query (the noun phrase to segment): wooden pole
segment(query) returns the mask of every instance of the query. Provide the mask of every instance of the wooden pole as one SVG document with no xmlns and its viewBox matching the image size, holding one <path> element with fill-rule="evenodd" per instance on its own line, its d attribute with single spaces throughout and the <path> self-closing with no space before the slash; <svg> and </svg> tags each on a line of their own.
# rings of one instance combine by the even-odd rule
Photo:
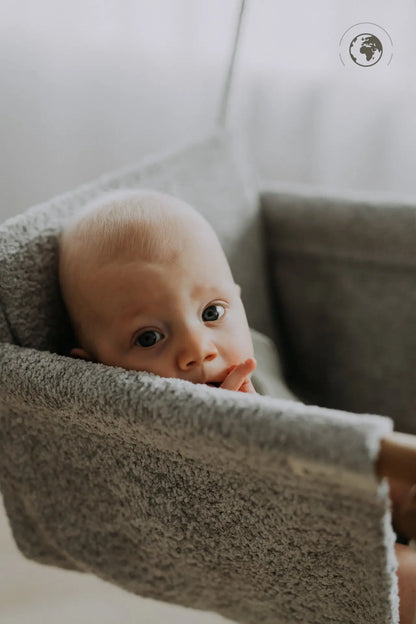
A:
<svg viewBox="0 0 416 624">
<path fill-rule="evenodd" d="M 376 465 L 376 471 L 379 477 L 389 477 L 408 482 L 410 484 L 416 484 L 416 435 L 394 432 L 381 440 L 379 456 Z"/>
</svg>

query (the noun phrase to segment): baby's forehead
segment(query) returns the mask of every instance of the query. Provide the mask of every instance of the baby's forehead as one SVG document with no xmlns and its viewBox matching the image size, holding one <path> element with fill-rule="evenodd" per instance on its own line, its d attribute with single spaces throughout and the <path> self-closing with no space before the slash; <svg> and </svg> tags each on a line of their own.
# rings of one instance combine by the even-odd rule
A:
<svg viewBox="0 0 416 624">
<path fill-rule="evenodd" d="M 73 249 L 72 253 L 80 256 L 87 256 L 89 260 L 114 260 L 127 254 L 142 252 L 145 258 L 166 258 L 166 254 L 173 255 L 186 248 L 191 253 L 194 247 L 200 245 L 206 247 L 206 243 L 217 250 L 220 245 L 214 230 L 202 215 L 190 205 L 169 195 L 152 191 L 136 193 L 111 193 L 86 207 L 74 221 L 74 227 L 69 229 L 66 248 Z"/>
</svg>

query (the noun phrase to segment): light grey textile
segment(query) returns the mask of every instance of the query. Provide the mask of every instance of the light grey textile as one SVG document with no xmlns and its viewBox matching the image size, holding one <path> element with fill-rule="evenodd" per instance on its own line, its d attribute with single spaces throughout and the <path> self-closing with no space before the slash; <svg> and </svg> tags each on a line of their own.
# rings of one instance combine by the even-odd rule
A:
<svg viewBox="0 0 416 624">
<path fill-rule="evenodd" d="M 274 304 L 280 324 L 281 350 L 285 372 L 293 389 L 306 402 L 352 411 L 384 414 L 394 418 L 396 429 L 416 434 L 416 198 L 400 198 L 366 193 L 330 194 L 319 189 L 281 185 L 275 185 L 261 196 L 265 230 L 267 234 L 268 264 L 274 295 Z"/>
<path fill-rule="evenodd" d="M 278 352 L 272 340 L 265 335 L 251 328 L 250 332 L 253 344 L 254 354 L 257 362 L 257 366 L 251 377 L 254 388 L 260 394 L 278 398 L 293 400 L 299 400 L 290 390 L 287 386 L 283 377 L 282 368 Z"/>
<path fill-rule="evenodd" d="M 248 302 L 252 324 L 258 329 L 267 326 L 260 285 L 258 295 L 255 280 L 263 285 L 263 277 L 250 269 L 251 252 L 258 270 L 261 262 L 255 205 L 240 187 L 242 173 L 226 138 L 214 137 L 160 161 L 106 177 L 35 208 L 5 224 L 0 231 L 1 343 L 0 364 L 0 485 L 16 544 L 27 557 L 45 563 L 92 573 L 140 595 L 218 613 L 246 624 L 398 623 L 396 562 L 386 483 L 377 481 L 373 473 L 381 439 L 392 430 L 392 420 L 378 416 L 351 414 L 272 397 L 233 392 L 65 357 L 57 352 L 68 333 L 57 284 L 56 236 L 63 218 L 89 198 L 110 187 L 151 186 L 177 194 L 209 212 L 217 209 L 218 228 L 224 219 L 223 238 L 232 257 L 242 257 L 251 277 L 240 274 L 240 282 L 252 298 Z M 237 212 L 241 201 L 240 223 L 227 214 L 227 205 Z"/>
<path fill-rule="evenodd" d="M 0 365 L 2 406 L 0 476 L 5 505 L 17 544 L 25 555 L 42 562 L 93 573 L 139 595 L 217 612 L 240 622 L 264 623 L 396 622 L 397 597 L 392 533 L 385 491 L 379 490 L 372 474 L 379 439 L 392 429 L 389 419 L 347 414 L 257 395 L 237 393 L 73 359 L 4 343 Z"/>
</svg>

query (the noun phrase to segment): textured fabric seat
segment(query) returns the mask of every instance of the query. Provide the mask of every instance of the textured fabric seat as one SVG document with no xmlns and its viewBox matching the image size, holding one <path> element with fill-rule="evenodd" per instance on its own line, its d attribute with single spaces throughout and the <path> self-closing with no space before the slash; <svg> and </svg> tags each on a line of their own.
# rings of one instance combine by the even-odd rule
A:
<svg viewBox="0 0 416 624">
<path fill-rule="evenodd" d="M 15 541 L 25 556 L 43 563 L 92 573 L 129 591 L 152 598 L 219 613 L 236 621 L 252 623 L 398 622 L 396 566 L 387 485 L 376 478 L 374 468 L 381 438 L 393 429 L 393 416 L 410 431 L 411 374 L 397 349 L 390 370 L 386 351 L 379 373 L 373 360 L 375 335 L 374 318 L 388 320 L 394 300 L 403 290 L 385 292 L 373 278 L 378 307 L 360 307 L 360 298 L 370 299 L 364 274 L 372 260 L 359 265 L 361 288 L 354 289 L 347 257 L 356 251 L 336 243 L 350 217 L 349 202 L 353 201 L 355 219 L 376 209 L 347 198 L 323 202 L 309 194 L 280 188 L 261 194 L 234 136 L 219 132 L 191 144 L 106 176 L 35 207 L 4 224 L 0 230 L 0 359 L 0 483 Z M 62 354 L 71 334 L 57 282 L 57 237 L 64 219 L 92 198 L 112 188 L 156 188 L 181 197 L 203 213 L 217 231 L 242 292 L 250 325 L 278 342 L 288 383 L 305 403 L 257 395 L 247 395 L 70 358 Z M 380 374 L 389 376 L 389 388 L 375 401 L 369 385 L 381 392 Z M 403 224 L 414 218 L 409 207 L 397 212 Z M 406 272 L 414 278 L 414 267 L 406 255 Z M 408 306 L 403 322 L 415 322 Z M 354 340 L 362 347 L 356 364 Z M 374 411 L 384 416 L 349 412 Z M 360 309 L 369 322 L 361 325 Z M 343 267 L 337 274 L 335 255 Z M 401 390 L 395 402 L 389 394 Z M 391 337 L 386 349 L 397 343 Z"/>
</svg>

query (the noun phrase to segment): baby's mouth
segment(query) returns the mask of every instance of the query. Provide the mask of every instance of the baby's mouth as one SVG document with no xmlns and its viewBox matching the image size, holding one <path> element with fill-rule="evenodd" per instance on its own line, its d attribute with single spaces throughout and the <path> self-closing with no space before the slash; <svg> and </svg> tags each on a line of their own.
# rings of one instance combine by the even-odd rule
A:
<svg viewBox="0 0 416 624">
<path fill-rule="evenodd" d="M 214 387 L 218 387 L 216 388 L 220 387 L 221 383 L 222 382 L 206 382 L 206 386 L 207 385 Z"/>
</svg>

